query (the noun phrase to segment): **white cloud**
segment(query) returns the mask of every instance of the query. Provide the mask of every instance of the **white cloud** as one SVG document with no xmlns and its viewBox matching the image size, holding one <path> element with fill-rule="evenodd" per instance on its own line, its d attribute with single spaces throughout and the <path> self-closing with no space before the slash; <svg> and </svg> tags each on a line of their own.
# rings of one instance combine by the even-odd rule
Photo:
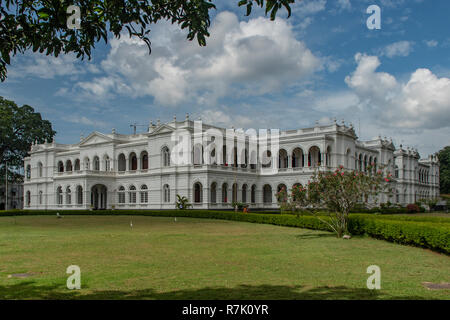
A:
<svg viewBox="0 0 450 320">
<path fill-rule="evenodd" d="M 351 5 L 350 0 L 338 0 L 337 3 L 339 7 L 343 10 L 349 10 L 351 9 Z"/>
<path fill-rule="evenodd" d="M 358 95 L 360 102 L 368 116 L 375 119 L 383 127 L 392 126 L 399 129 L 408 129 L 421 130 L 426 128 L 435 129 L 449 127 L 450 121 L 450 79 L 445 77 L 439 78 L 427 69 L 418 69 L 411 74 L 409 80 L 405 83 L 398 82 L 396 78 L 388 73 L 376 71 L 380 64 L 378 57 L 363 55 L 359 53 L 354 57 L 358 65 L 355 71 L 345 79 L 346 83 Z"/>
<path fill-rule="evenodd" d="M 384 48 L 382 53 L 388 57 L 391 58 L 398 56 L 405 57 L 409 55 L 412 50 L 413 44 L 413 43 L 409 41 L 398 41 L 400 42 L 396 42 L 389 45 Z"/>
<path fill-rule="evenodd" d="M 302 0 L 304 1 L 295 2 L 295 3 L 291 5 L 293 14 L 294 16 L 298 16 L 302 17 L 310 15 L 313 15 L 324 10 L 327 2 L 326 0 Z"/>
<path fill-rule="evenodd" d="M 85 72 L 82 67 L 76 65 L 78 62 L 74 54 L 64 54 L 57 56 L 59 57 L 48 56 L 44 54 L 36 52 L 37 53 L 28 53 L 23 56 L 17 58 L 18 63 L 14 63 L 10 71 L 8 72 L 10 77 L 16 77 L 20 78 L 32 76 L 45 79 L 52 79 L 58 76 L 64 76 L 77 75 Z"/>
<path fill-rule="evenodd" d="M 211 37 L 207 39 L 207 47 L 199 47 L 197 43 L 187 41 L 183 32 L 168 23 L 155 26 L 152 33 L 152 54 L 148 56 L 148 50 L 145 44 L 137 39 L 126 37 L 111 40 L 111 49 L 107 57 L 101 64 L 106 76 L 97 78 L 89 82 L 81 82 L 76 85 L 85 92 L 102 98 L 113 97 L 116 93 L 134 97 L 153 96 L 159 105 L 178 105 L 189 100 L 202 104 L 214 104 L 218 98 L 226 96 L 236 97 L 258 95 L 277 91 L 286 85 L 300 81 L 322 67 L 322 61 L 318 58 L 300 41 L 295 38 L 291 25 L 281 18 L 272 22 L 262 17 L 239 23 L 237 16 L 230 12 L 222 12 L 217 15 L 210 29 Z"/>
<path fill-rule="evenodd" d="M 429 47 L 436 47 L 438 45 L 438 41 L 434 40 L 428 40 L 430 41 L 424 40 L 425 44 Z"/>
<path fill-rule="evenodd" d="M 106 127 L 107 125 L 106 123 L 97 119 L 96 120 L 92 120 L 84 116 L 71 115 L 63 117 L 63 120 L 68 122 L 96 127 Z"/>
</svg>

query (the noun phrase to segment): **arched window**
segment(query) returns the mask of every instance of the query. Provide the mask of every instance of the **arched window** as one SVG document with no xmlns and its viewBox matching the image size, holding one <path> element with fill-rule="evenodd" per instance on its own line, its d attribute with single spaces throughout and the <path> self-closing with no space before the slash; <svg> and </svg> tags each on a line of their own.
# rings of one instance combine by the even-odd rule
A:
<svg viewBox="0 0 450 320">
<path fill-rule="evenodd" d="M 83 203 L 83 190 L 82 186 L 78 185 L 76 189 L 77 197 L 77 203 L 78 205 L 82 205 Z"/>
<path fill-rule="evenodd" d="M 63 203 L 63 195 L 62 188 L 60 185 L 57 189 L 56 193 L 57 203 L 58 205 L 62 205 Z"/>
<path fill-rule="evenodd" d="M 108 155 L 105 155 L 104 157 L 105 171 L 110 171 L 111 169 L 110 163 L 110 159 Z"/>
<path fill-rule="evenodd" d="M 238 165 L 238 151 L 236 146 L 235 148 L 234 146 L 232 155 L 233 159 L 233 162 L 232 166 L 235 167 L 239 166 Z"/>
<path fill-rule="evenodd" d="M 256 203 L 256 185 L 252 185 L 251 190 L 251 203 Z"/>
<path fill-rule="evenodd" d="M 95 171 L 99 171 L 100 169 L 100 160 L 98 156 L 95 156 L 93 161 L 94 169 Z"/>
<path fill-rule="evenodd" d="M 118 160 L 118 171 L 126 171 L 126 159 L 124 154 L 122 152 L 120 155 L 119 153 Z"/>
<path fill-rule="evenodd" d="M 245 203 L 247 202 L 247 184 L 243 184 L 242 189 L 242 202 Z"/>
<path fill-rule="evenodd" d="M 28 181 L 31 177 L 31 166 L 29 165 L 27 165 L 26 170 L 26 178 Z"/>
<path fill-rule="evenodd" d="M 364 169 L 363 167 L 364 171 L 365 173 L 367 170 L 367 164 L 368 166 L 367 159 L 367 155 L 364 155 Z"/>
<path fill-rule="evenodd" d="M 59 161 L 58 164 L 58 172 L 64 172 L 64 165 L 62 161 Z"/>
<path fill-rule="evenodd" d="M 38 175 L 39 177 L 43 177 L 43 165 L 40 161 L 38 164 Z"/>
<path fill-rule="evenodd" d="M 224 183 L 222 186 L 222 203 L 227 203 L 228 201 L 228 193 L 227 195 L 228 191 L 228 187 L 227 183 Z"/>
<path fill-rule="evenodd" d="M 214 182 L 211 184 L 210 197 L 211 199 L 211 203 L 216 203 L 217 201 L 217 186 L 216 182 Z"/>
<path fill-rule="evenodd" d="M 308 156 L 308 166 L 311 167 L 315 167 L 320 166 L 321 162 L 321 155 L 320 150 L 317 146 L 313 146 L 309 149 Z"/>
<path fill-rule="evenodd" d="M 140 156 L 141 160 L 141 169 L 143 170 L 147 170 L 148 168 L 148 153 L 146 151 L 142 151 Z"/>
<path fill-rule="evenodd" d="M 85 171 L 86 170 L 90 170 L 90 159 L 86 157 L 84 160 Z"/>
<path fill-rule="evenodd" d="M 263 152 L 262 157 L 262 167 L 265 168 L 271 168 L 272 166 L 272 155 L 270 150 L 267 150 Z"/>
<path fill-rule="evenodd" d="M 71 190 L 69 185 L 66 189 L 66 204 L 71 204 Z"/>
<path fill-rule="evenodd" d="M 74 169 L 76 171 L 80 171 L 80 160 L 78 159 L 75 160 Z"/>
<path fill-rule="evenodd" d="M 235 182 L 232 186 L 232 202 L 237 202 L 238 188 L 237 182 L 236 184 Z"/>
<path fill-rule="evenodd" d="M 129 170 L 133 171 L 137 170 L 137 157 L 135 153 L 133 151 L 129 156 Z"/>
<path fill-rule="evenodd" d="M 66 171 L 70 172 L 71 170 L 72 172 L 72 164 L 71 160 L 67 160 L 66 163 Z"/>
<path fill-rule="evenodd" d="M 170 152 L 168 147 L 166 145 L 162 150 L 163 166 L 166 167 L 170 166 Z"/>
<path fill-rule="evenodd" d="M 118 203 L 120 204 L 124 204 L 125 202 L 125 187 L 121 186 L 118 189 Z"/>
<path fill-rule="evenodd" d="M 397 165 L 395 167 L 395 178 L 399 178 L 399 169 Z"/>
<path fill-rule="evenodd" d="M 304 167 L 304 159 L 303 150 L 300 148 L 295 148 L 292 153 L 292 167 L 295 168 L 300 167 Z"/>
<path fill-rule="evenodd" d="M 170 201 L 170 188 L 168 184 L 165 184 L 163 188 L 164 192 L 164 201 L 165 203 L 169 203 Z"/>
<path fill-rule="evenodd" d="M 201 203 L 202 201 L 202 186 L 200 182 L 198 182 L 194 184 L 194 202 L 197 203 Z"/>
<path fill-rule="evenodd" d="M 263 188 L 263 202 L 267 204 L 268 203 L 272 203 L 272 189 L 270 185 L 266 184 Z"/>
<path fill-rule="evenodd" d="M 359 160 L 358 169 L 360 172 L 363 171 L 363 158 L 362 154 L 359 154 Z"/>
<path fill-rule="evenodd" d="M 43 203 L 43 192 L 41 191 L 39 191 L 39 204 L 42 205 Z"/>
<path fill-rule="evenodd" d="M 130 185 L 129 192 L 129 203 L 136 203 L 136 187 L 132 185 L 131 187 Z"/>
<path fill-rule="evenodd" d="M 286 150 L 284 149 L 280 149 L 279 152 L 278 166 L 283 169 L 288 167 L 288 155 Z"/>
<path fill-rule="evenodd" d="M 148 189 L 147 184 L 146 186 L 145 184 L 141 186 L 140 197 L 140 202 L 143 203 L 148 203 Z"/>
<path fill-rule="evenodd" d="M 26 206 L 30 206 L 31 204 L 31 195 L 30 191 L 27 191 L 26 194 Z"/>
<path fill-rule="evenodd" d="M 350 158 L 351 150 L 349 149 L 347 149 L 345 157 L 345 168 L 350 169 Z"/>
</svg>

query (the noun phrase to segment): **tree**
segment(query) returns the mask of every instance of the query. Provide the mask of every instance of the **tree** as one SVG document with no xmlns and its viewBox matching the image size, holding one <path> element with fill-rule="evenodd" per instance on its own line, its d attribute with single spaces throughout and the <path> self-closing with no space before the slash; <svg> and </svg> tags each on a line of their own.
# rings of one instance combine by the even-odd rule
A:
<svg viewBox="0 0 450 320">
<path fill-rule="evenodd" d="M 120 37 L 122 30 L 126 29 L 130 37 L 135 36 L 143 40 L 151 52 L 150 31 L 150 25 L 162 20 L 168 20 L 179 25 L 181 29 L 188 29 L 187 39 L 192 40 L 196 37 L 200 46 L 206 45 L 205 38 L 209 36 L 208 29 L 210 25 L 210 18 L 209 11 L 216 8 L 212 0 L 114 0 L 40 0 L 30 1 L 7 0 L 1 1 L 0 14 L 0 80 L 5 81 L 7 73 L 6 66 L 10 64 L 11 54 L 22 53 L 29 49 L 57 57 L 61 53 L 76 53 L 78 58 L 91 57 L 91 51 L 102 38 L 107 43 L 108 31 L 112 33 L 116 38 Z M 270 18 L 274 20 L 279 9 L 283 7 L 288 11 L 288 18 L 291 13 L 290 5 L 296 0 L 240 0 L 237 6 L 245 6 L 247 10 L 246 15 L 250 15 L 254 3 L 264 9 L 267 15 L 270 11 Z M 79 12 L 79 29 L 68 29 L 68 21 L 74 21 L 74 10 L 68 6 L 75 6 Z"/>
<path fill-rule="evenodd" d="M 192 207 L 192 204 L 189 203 L 189 199 L 188 198 L 184 196 L 180 196 L 178 193 L 176 196 L 177 197 L 176 206 L 177 209 L 184 210 L 189 208 Z"/>
<path fill-rule="evenodd" d="M 306 187 L 296 186 L 291 190 L 291 195 L 287 197 L 282 194 L 279 198 L 280 206 L 291 208 L 297 211 L 308 209 L 318 219 L 330 227 L 336 234 L 338 238 L 348 233 L 348 218 L 350 211 L 356 208 L 359 204 L 364 203 L 368 206 L 376 206 L 380 193 L 386 193 L 389 195 L 393 192 L 389 188 L 389 183 L 391 180 L 391 175 L 384 176 L 382 169 L 375 171 L 374 167 L 368 165 L 367 172 L 348 171 L 341 167 L 333 172 L 316 170 L 311 179 Z M 327 213 L 325 219 L 317 213 L 324 208 Z"/>
<path fill-rule="evenodd" d="M 438 157 L 440 164 L 440 170 L 439 174 L 440 180 L 440 193 L 443 194 L 450 194 L 450 146 L 446 146 L 446 147 L 439 151 L 438 153 Z"/>
<path fill-rule="evenodd" d="M 56 133 L 52 128 L 51 123 L 47 120 L 43 120 L 40 113 L 35 112 L 31 106 L 27 105 L 19 107 L 13 102 L 0 97 L 0 160 L 1 176 L 5 177 L 5 163 L 8 162 L 8 175 L 12 181 L 21 179 L 20 168 L 23 168 L 23 159 L 27 156 L 33 142 L 43 143 L 46 141 L 51 142 Z"/>
</svg>

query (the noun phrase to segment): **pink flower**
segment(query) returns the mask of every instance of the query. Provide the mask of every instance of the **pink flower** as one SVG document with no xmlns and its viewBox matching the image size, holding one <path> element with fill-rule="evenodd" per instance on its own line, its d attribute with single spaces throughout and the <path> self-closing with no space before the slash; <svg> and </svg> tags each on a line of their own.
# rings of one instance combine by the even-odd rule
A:
<svg viewBox="0 0 450 320">
<path fill-rule="evenodd" d="M 389 179 L 385 178 L 384 180 L 387 182 L 389 182 Z"/>
</svg>

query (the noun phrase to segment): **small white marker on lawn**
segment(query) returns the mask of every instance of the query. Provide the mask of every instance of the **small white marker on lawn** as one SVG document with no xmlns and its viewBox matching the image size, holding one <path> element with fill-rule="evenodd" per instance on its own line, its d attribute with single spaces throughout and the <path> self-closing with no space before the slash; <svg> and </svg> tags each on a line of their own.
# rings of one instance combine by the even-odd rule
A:
<svg viewBox="0 0 450 320">
<path fill-rule="evenodd" d="M 133 228 L 133 224 L 131 219 L 130 223 L 130 227 Z"/>
<path fill-rule="evenodd" d="M 174 221 L 177 222 L 177 218 L 175 216 Z"/>
</svg>

